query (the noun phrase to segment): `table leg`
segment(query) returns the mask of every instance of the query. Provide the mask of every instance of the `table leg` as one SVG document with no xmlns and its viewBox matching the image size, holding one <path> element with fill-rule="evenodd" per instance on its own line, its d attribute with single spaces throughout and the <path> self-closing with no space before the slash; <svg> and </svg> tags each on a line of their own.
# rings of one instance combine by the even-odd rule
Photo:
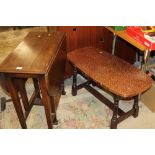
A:
<svg viewBox="0 0 155 155">
<path fill-rule="evenodd" d="M 62 95 L 66 95 L 65 86 L 64 87 L 64 82 L 63 80 L 62 87 Z"/>
<path fill-rule="evenodd" d="M 22 108 L 18 94 L 15 86 L 12 79 L 11 78 L 7 78 L 8 86 L 11 97 L 16 111 L 18 118 L 23 129 L 26 129 L 27 127 L 26 122 Z"/>
<path fill-rule="evenodd" d="M 137 117 L 139 112 L 139 107 L 138 103 L 139 99 L 139 96 L 138 95 L 134 97 L 134 103 L 133 107 L 134 111 L 133 117 Z"/>
<path fill-rule="evenodd" d="M 17 85 L 18 83 L 18 88 L 21 96 L 25 111 L 29 111 L 30 109 L 29 103 L 26 90 L 25 85 L 26 79 L 16 79 Z"/>
<path fill-rule="evenodd" d="M 37 98 L 41 98 L 40 95 L 40 91 L 38 83 L 38 80 L 35 78 L 33 78 L 33 82 L 35 90 L 35 91 Z"/>
<path fill-rule="evenodd" d="M 53 124 L 51 114 L 51 110 L 50 99 L 49 98 L 47 89 L 46 85 L 45 76 L 43 76 L 43 77 L 39 79 L 39 84 L 41 91 L 42 97 L 42 101 L 44 106 L 46 118 L 47 120 L 48 128 L 51 129 L 53 128 Z"/>
<path fill-rule="evenodd" d="M 118 110 L 118 105 L 119 101 L 118 97 L 114 97 L 114 102 L 113 115 L 111 120 L 111 124 L 110 128 L 112 129 L 116 129 L 117 128 L 118 118 L 117 120 Z"/>
<path fill-rule="evenodd" d="M 55 97 L 57 96 L 50 96 L 51 107 L 51 111 L 53 115 L 54 119 L 53 117 L 53 124 L 56 125 L 58 124 L 57 116 L 56 111 L 56 101 Z"/>
<path fill-rule="evenodd" d="M 76 66 L 73 66 L 73 78 L 72 91 L 72 95 L 75 96 L 77 95 L 77 70 Z"/>
<path fill-rule="evenodd" d="M 114 34 L 113 38 L 112 49 L 112 55 L 115 55 L 115 48 L 117 36 L 114 32 L 113 36 Z"/>
<path fill-rule="evenodd" d="M 150 52 L 150 50 L 146 50 L 144 53 L 144 71 L 148 70 L 147 69 L 147 65 L 148 59 L 150 55 L 151 50 Z"/>
</svg>

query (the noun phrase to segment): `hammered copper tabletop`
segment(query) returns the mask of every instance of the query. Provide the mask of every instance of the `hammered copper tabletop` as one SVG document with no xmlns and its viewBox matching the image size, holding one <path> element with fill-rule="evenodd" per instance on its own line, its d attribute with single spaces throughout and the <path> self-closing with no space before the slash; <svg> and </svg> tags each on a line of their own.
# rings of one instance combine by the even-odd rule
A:
<svg viewBox="0 0 155 155">
<path fill-rule="evenodd" d="M 99 84 L 105 89 L 106 89 L 116 95 L 126 98 L 135 96 L 145 91 L 151 87 L 152 83 L 152 81 L 150 77 L 143 72 L 127 62 L 122 59 L 112 55 L 106 52 L 96 48 L 92 47 L 86 47 L 84 48 L 80 48 L 68 53 L 68 60 L 89 77 Z"/>
</svg>

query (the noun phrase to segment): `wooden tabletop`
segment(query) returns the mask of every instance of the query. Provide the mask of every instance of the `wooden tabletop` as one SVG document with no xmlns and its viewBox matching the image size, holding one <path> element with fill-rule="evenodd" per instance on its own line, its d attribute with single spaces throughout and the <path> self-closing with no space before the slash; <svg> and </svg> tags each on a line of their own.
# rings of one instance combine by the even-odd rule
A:
<svg viewBox="0 0 155 155">
<path fill-rule="evenodd" d="M 139 43 L 134 39 L 128 35 L 125 31 L 126 30 L 123 30 L 119 31 L 121 30 L 117 31 L 115 30 L 109 26 L 105 26 L 105 28 L 106 28 L 110 31 L 118 36 L 131 44 L 139 49 L 139 50 L 144 51 L 148 50 L 148 48 L 147 48 L 141 44 Z"/>
<path fill-rule="evenodd" d="M 91 47 L 86 47 L 84 48 L 78 49 L 68 53 L 68 60 L 74 64 L 80 70 L 93 80 L 98 83 L 104 88 L 115 94 L 125 98 L 135 96 L 143 92 L 152 86 L 152 81 L 150 77 L 138 69 L 122 59 L 112 55 L 104 51 Z"/>
<path fill-rule="evenodd" d="M 45 74 L 48 70 L 50 66 L 51 66 L 56 55 L 57 55 L 58 49 L 63 40 L 64 40 L 65 36 L 63 32 L 54 32 L 50 33 L 46 32 L 30 32 L 24 39 L 8 56 L 0 65 L 0 72 L 3 73 L 20 73 L 39 74 Z"/>
</svg>

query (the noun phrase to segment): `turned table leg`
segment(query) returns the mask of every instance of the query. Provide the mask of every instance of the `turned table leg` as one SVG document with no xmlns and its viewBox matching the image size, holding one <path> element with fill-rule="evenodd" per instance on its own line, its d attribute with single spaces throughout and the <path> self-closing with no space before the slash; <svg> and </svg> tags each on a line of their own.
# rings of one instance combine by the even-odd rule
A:
<svg viewBox="0 0 155 155">
<path fill-rule="evenodd" d="M 133 117 L 137 117 L 139 112 L 139 107 L 138 103 L 139 99 L 138 100 L 138 95 L 134 97 L 134 103 L 133 107 L 134 111 Z"/>
<path fill-rule="evenodd" d="M 73 80 L 72 91 L 72 95 L 75 96 L 77 95 L 77 70 L 76 66 L 73 66 Z"/>
<path fill-rule="evenodd" d="M 114 102 L 113 115 L 111 120 L 111 124 L 110 128 L 112 129 L 116 129 L 117 127 L 118 122 L 117 118 L 118 112 L 118 106 L 119 100 L 117 96 L 114 97 Z"/>
</svg>

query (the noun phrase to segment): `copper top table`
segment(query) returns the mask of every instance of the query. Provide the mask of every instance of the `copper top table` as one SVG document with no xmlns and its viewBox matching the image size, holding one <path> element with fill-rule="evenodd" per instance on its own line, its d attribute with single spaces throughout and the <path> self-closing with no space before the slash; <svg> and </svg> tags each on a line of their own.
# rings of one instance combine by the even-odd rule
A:
<svg viewBox="0 0 155 155">
<path fill-rule="evenodd" d="M 117 128 L 117 124 L 130 116 L 137 117 L 139 112 L 138 99 L 139 94 L 145 91 L 151 87 L 152 81 L 150 77 L 143 72 L 122 59 L 108 53 L 99 49 L 92 47 L 86 47 L 84 48 L 80 48 L 70 52 L 67 56 L 72 65 L 74 70 L 73 74 L 73 78 L 72 93 L 73 96 L 77 95 L 77 90 L 84 88 L 88 90 L 92 94 L 109 107 L 113 112 L 113 116 L 112 116 L 110 128 L 114 129 Z M 118 104 L 120 99 L 123 100 L 127 100 L 134 99 L 134 103 L 132 109 L 126 112 L 121 109 Z M 95 82 L 95 85 L 109 93 L 114 98 L 114 103 L 113 103 L 97 90 L 93 86 Z M 86 78 L 86 82 L 77 85 L 77 72 Z"/>
<path fill-rule="evenodd" d="M 96 82 L 98 83 L 104 88 L 117 95 L 125 98 L 126 97 L 132 97 L 141 93 L 151 87 L 152 83 L 152 81 L 150 77 L 138 69 L 122 59 L 112 55 L 102 50 L 91 47 L 85 47 L 87 48 L 83 48 L 75 50 L 74 51 L 69 53 L 68 56 L 69 61 L 73 63 L 77 68 L 87 75 Z"/>
</svg>

